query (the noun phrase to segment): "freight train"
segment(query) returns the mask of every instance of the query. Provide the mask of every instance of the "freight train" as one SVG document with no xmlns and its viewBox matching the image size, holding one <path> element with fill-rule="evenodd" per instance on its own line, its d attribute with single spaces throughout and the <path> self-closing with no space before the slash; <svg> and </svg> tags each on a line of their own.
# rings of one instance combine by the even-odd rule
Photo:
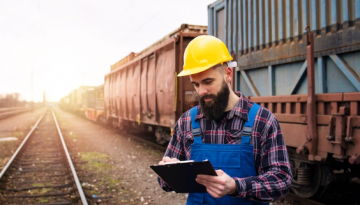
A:
<svg viewBox="0 0 360 205">
<path fill-rule="evenodd" d="M 183 59 L 183 54 L 187 45 L 193 38 L 207 33 L 207 27 L 195 25 L 183 24 L 178 28 L 150 46 L 138 53 L 133 52 L 116 63 L 111 66 L 111 72 L 105 76 L 105 84 L 97 87 L 91 86 L 82 86 L 71 92 L 60 100 L 60 107 L 65 110 L 71 111 L 86 117 L 91 120 L 103 123 L 114 127 L 121 130 L 134 128 L 138 128 L 154 131 L 158 144 L 165 144 L 170 140 L 172 130 L 177 120 L 183 112 L 198 104 L 198 97 L 188 78 L 177 78 L 177 74 L 182 70 Z"/>
<path fill-rule="evenodd" d="M 340 187 L 344 193 L 359 190 L 360 167 L 360 12 L 360 1 L 294 0 L 279 1 L 273 0 L 219 0 L 208 6 L 208 27 L 183 24 L 181 27 L 139 53 L 131 53 L 111 67 L 111 72 L 106 75 L 102 94 L 95 98 L 103 102 L 103 107 L 85 109 L 81 112 L 90 119 L 109 123 L 120 130 L 135 127 L 154 130 L 158 143 L 163 144 L 169 141 L 174 124 L 181 114 L 198 103 L 198 97 L 188 78 L 177 78 L 177 74 L 181 71 L 183 63 L 183 53 L 188 43 L 196 36 L 206 34 L 214 35 L 224 41 L 233 57 L 238 63 L 232 83 L 234 90 L 239 90 L 249 98 L 265 107 L 274 113 L 280 123 L 289 152 L 294 178 L 291 190 L 300 197 L 320 199 L 322 195 L 336 186 Z M 70 95 L 63 99 L 63 104 L 70 101 Z M 79 109 L 79 105 L 69 105 L 65 107 Z"/>
<path fill-rule="evenodd" d="M 136 54 L 132 53 L 111 67 L 112 71 L 105 76 L 104 90 L 106 117 L 114 125 L 120 129 L 125 129 L 131 126 L 149 128 L 154 131 L 158 143 L 163 144 L 167 143 L 170 139 L 172 130 L 177 120 L 183 112 L 189 109 L 197 103 L 196 93 L 188 78 L 177 78 L 177 74 L 182 70 L 183 60 L 183 53 L 188 43 L 196 36 L 207 34 L 207 27 L 184 24 L 183 25 L 146 49 Z"/>
</svg>

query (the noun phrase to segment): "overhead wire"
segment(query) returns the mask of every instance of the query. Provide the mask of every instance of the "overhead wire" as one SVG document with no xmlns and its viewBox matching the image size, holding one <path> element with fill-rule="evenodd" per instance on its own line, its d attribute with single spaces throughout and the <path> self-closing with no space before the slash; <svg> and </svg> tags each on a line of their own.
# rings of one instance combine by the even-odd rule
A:
<svg viewBox="0 0 360 205">
<path fill-rule="evenodd" d="M 130 34 L 121 41 L 120 44 L 121 44 L 127 40 L 128 40 L 129 37 L 132 36 L 140 30 L 152 19 L 161 11 L 170 5 L 175 1 L 173 0 L 169 2 L 169 3 L 165 5 L 156 12 L 149 18 L 140 26 L 136 29 L 134 31 L 130 32 Z"/>
</svg>

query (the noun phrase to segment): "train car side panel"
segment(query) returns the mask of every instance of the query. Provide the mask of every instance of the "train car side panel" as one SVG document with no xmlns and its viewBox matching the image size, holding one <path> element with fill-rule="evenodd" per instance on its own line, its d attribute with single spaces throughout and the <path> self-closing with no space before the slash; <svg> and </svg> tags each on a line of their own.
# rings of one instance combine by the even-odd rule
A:
<svg viewBox="0 0 360 205">
<path fill-rule="evenodd" d="M 110 84 L 109 75 L 106 75 L 104 78 L 104 103 L 106 115 L 106 119 L 108 119 L 110 115 L 110 108 L 109 110 L 110 104 Z"/>
<path fill-rule="evenodd" d="M 141 61 L 137 61 L 135 64 L 134 68 L 133 81 L 132 86 L 133 84 L 133 91 L 132 102 L 133 106 L 132 117 L 135 121 L 139 121 L 140 113 L 140 92 L 141 80 L 140 82 Z"/>
<path fill-rule="evenodd" d="M 147 81 L 148 63 L 148 58 L 146 57 L 141 60 L 141 68 L 140 79 L 141 83 L 140 88 L 140 100 L 141 104 L 140 117 L 140 121 L 145 122 L 145 119 L 147 119 L 146 111 L 147 105 Z"/>
<path fill-rule="evenodd" d="M 125 68 L 126 70 L 126 89 L 127 93 L 126 98 L 127 119 L 132 121 L 134 120 L 133 115 L 134 108 L 133 101 L 134 89 L 135 85 L 133 76 L 134 72 L 134 66 L 133 64 Z"/>
<path fill-rule="evenodd" d="M 126 102 L 127 95 L 128 93 L 126 87 L 127 80 L 126 78 L 127 70 L 125 69 L 121 69 L 119 73 L 120 77 L 120 87 L 116 87 L 116 88 L 121 90 L 119 94 L 120 96 L 121 94 L 120 101 L 120 105 L 119 116 L 118 114 L 119 119 L 127 119 L 127 115 Z"/>
<path fill-rule="evenodd" d="M 121 108 L 121 106 L 120 108 L 122 93 L 121 95 L 120 89 L 116 89 L 115 92 L 116 103 L 116 107 L 117 111 L 116 116 L 117 117 L 120 115 L 121 111 L 120 112 Z M 121 84 L 120 72 L 118 72 L 114 74 L 116 77 L 116 87 L 119 88 L 117 87 L 121 86 Z"/>
<path fill-rule="evenodd" d="M 146 119 L 145 122 L 151 124 L 157 124 L 155 117 L 156 112 L 155 108 L 156 104 L 155 99 L 156 101 L 156 76 L 157 72 L 156 74 L 155 54 L 151 54 L 148 58 L 148 64 L 147 83 L 147 106 L 145 111 L 146 115 L 147 113 L 148 119 L 144 118 Z"/>
<path fill-rule="evenodd" d="M 157 102 L 156 106 L 158 117 L 157 121 L 161 126 L 168 127 L 170 126 L 170 120 L 174 125 L 175 111 L 175 73 L 176 66 L 175 63 L 175 42 L 171 41 L 167 45 L 156 51 L 157 60 L 156 63 L 156 102 Z"/>
</svg>

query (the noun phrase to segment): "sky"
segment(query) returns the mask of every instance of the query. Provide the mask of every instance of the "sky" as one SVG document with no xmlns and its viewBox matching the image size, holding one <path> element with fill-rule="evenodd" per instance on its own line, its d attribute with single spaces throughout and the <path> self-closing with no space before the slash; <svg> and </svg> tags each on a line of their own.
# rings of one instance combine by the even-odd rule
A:
<svg viewBox="0 0 360 205">
<path fill-rule="evenodd" d="M 131 52 L 138 52 L 147 47 L 167 34 L 178 28 L 184 23 L 199 25 L 207 25 L 207 6 L 216 0 L 126 0 L 22 0 L 0 0 L 0 95 L 17 92 L 22 100 L 42 101 L 44 90 L 48 101 L 56 101 L 81 85 L 100 85 L 104 83 L 104 75 L 109 72 L 111 66 Z"/>
</svg>

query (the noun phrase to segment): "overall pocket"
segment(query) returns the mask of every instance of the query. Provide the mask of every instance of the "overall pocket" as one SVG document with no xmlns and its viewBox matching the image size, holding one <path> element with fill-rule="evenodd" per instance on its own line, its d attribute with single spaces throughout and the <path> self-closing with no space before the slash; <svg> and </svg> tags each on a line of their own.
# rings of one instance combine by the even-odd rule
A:
<svg viewBox="0 0 360 205">
<path fill-rule="evenodd" d="M 215 169 L 234 168 L 240 168 L 241 166 L 241 154 L 240 150 L 235 151 L 233 150 L 226 151 L 222 150 L 203 150 L 201 154 L 202 154 L 202 156 L 203 160 L 208 159 L 211 163 Z M 233 145 L 226 145 L 229 146 L 235 146 Z"/>
</svg>

